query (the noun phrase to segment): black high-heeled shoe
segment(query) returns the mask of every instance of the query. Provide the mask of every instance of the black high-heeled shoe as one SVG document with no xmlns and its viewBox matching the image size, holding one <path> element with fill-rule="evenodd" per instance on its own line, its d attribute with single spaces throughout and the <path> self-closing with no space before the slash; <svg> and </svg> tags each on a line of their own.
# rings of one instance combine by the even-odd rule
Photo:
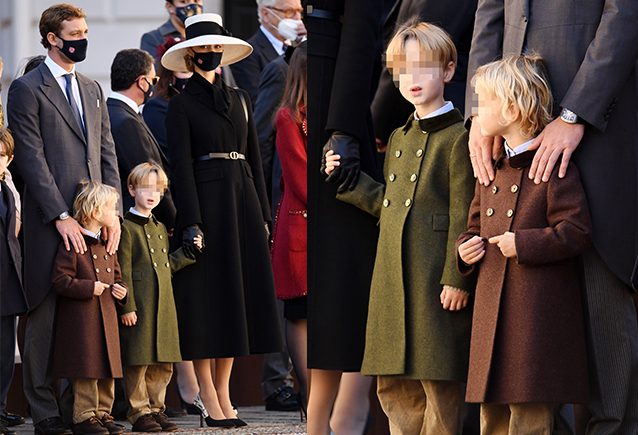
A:
<svg viewBox="0 0 638 435">
<path fill-rule="evenodd" d="M 237 427 L 236 424 L 235 420 L 238 420 L 236 419 L 220 419 L 216 420 L 209 416 L 208 415 L 205 419 L 206 424 L 208 427 L 227 428 L 232 428 Z"/>
<path fill-rule="evenodd" d="M 235 418 L 233 419 L 229 419 L 232 420 L 234 423 L 236 428 L 237 427 L 243 427 L 248 425 L 246 422 L 239 418 Z"/>
<path fill-rule="evenodd" d="M 240 426 L 237 421 L 238 419 L 214 419 L 210 417 L 207 411 L 199 394 L 197 394 L 193 401 L 193 405 L 197 407 L 199 411 L 200 419 L 200 428 L 204 428 L 204 421 L 208 427 L 229 428 L 239 427 Z M 246 425 L 245 421 L 243 425 Z"/>
<path fill-rule="evenodd" d="M 180 401 L 182 409 L 184 409 L 188 415 L 201 415 L 201 411 L 199 407 L 198 407 L 193 403 L 189 403 L 185 401 L 181 395 L 181 393 L 178 387 L 178 394 Z"/>
<path fill-rule="evenodd" d="M 305 420 L 307 423 L 307 406 L 305 402 L 305 398 L 303 394 L 300 392 L 301 393 L 297 393 L 298 397 L 299 406 L 300 420 L 303 423 Z"/>
</svg>

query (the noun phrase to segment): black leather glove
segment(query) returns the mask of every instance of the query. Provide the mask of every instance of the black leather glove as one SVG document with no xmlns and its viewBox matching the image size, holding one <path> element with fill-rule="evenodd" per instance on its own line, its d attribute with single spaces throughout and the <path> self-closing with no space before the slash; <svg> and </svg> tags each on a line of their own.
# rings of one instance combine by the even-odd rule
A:
<svg viewBox="0 0 638 435">
<path fill-rule="evenodd" d="M 204 235 L 199 226 L 195 224 L 196 225 L 191 225 L 185 228 L 182 233 L 182 247 L 186 255 L 191 258 L 195 258 L 196 253 L 202 251 L 204 247 Z M 199 234 L 202 238 L 202 247 L 201 249 L 196 246 L 193 239 Z"/>
<path fill-rule="evenodd" d="M 358 181 L 360 172 L 360 163 L 359 142 L 351 136 L 342 132 L 334 131 L 323 148 L 322 165 L 322 170 L 325 170 L 325 154 L 331 149 L 334 153 L 340 155 L 340 163 L 326 179 L 327 182 L 338 184 L 337 192 L 342 193 L 348 190 L 353 190 Z"/>
</svg>

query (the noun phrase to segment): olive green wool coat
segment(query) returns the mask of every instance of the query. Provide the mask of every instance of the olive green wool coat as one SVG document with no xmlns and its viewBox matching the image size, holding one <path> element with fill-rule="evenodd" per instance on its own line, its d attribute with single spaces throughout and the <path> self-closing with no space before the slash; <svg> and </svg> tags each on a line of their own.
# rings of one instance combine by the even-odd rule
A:
<svg viewBox="0 0 638 435">
<path fill-rule="evenodd" d="M 123 280 L 129 284 L 128 302 L 119 310 L 120 314 L 137 312 L 137 324 L 130 327 L 120 325 L 120 332 L 122 356 L 124 366 L 141 365 L 150 365 L 160 363 L 181 361 L 177 317 L 171 280 L 173 272 L 195 262 L 184 254 L 181 248 L 168 255 L 168 236 L 165 226 L 153 216 L 147 218 L 127 212 L 124 219 L 118 254 Z"/>
<path fill-rule="evenodd" d="M 417 122 L 412 117 L 405 126 L 394 131 L 388 145 L 384 170 L 386 185 L 380 184 L 363 173 L 354 190 L 337 196 L 341 200 L 357 206 L 379 218 L 380 232 L 371 287 L 362 373 L 373 375 L 397 375 L 417 379 L 465 381 L 467 375 L 472 308 L 470 304 L 461 311 L 445 311 L 439 299 L 443 284 L 473 292 L 473 282 L 457 272 L 455 244 L 457 236 L 466 229 L 467 213 L 474 189 L 474 180 L 467 149 L 467 135 L 460 112 L 453 111 Z"/>
</svg>

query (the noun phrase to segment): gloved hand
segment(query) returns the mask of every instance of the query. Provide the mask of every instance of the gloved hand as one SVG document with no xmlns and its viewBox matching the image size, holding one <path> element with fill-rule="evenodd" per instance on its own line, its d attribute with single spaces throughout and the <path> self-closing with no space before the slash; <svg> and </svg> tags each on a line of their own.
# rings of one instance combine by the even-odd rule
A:
<svg viewBox="0 0 638 435">
<path fill-rule="evenodd" d="M 204 247 L 204 235 L 198 225 L 194 224 L 187 227 L 183 229 L 182 236 L 182 247 L 186 255 L 191 258 L 195 258 L 195 254 L 202 251 Z M 202 239 L 202 245 L 201 249 L 197 247 L 194 241 L 195 237 L 199 235 Z"/>
<path fill-rule="evenodd" d="M 325 169 L 325 154 L 331 149 L 334 153 L 340 155 L 341 159 L 339 160 L 340 164 L 326 179 L 327 182 L 338 184 L 337 192 L 342 193 L 348 190 L 353 190 L 358 181 L 360 172 L 360 162 L 359 143 L 356 139 L 349 135 L 339 131 L 334 131 L 323 148 L 322 165 L 322 173 Z"/>
</svg>

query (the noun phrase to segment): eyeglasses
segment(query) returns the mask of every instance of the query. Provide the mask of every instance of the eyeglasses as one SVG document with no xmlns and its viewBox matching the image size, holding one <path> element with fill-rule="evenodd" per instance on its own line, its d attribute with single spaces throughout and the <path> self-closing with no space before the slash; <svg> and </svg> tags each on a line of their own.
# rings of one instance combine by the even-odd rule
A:
<svg viewBox="0 0 638 435">
<path fill-rule="evenodd" d="M 149 82 L 149 80 L 147 77 L 143 77 L 147 82 L 148 84 L 153 86 L 157 85 L 158 81 L 159 81 L 159 77 L 157 76 L 155 76 L 151 78 Z"/>
<path fill-rule="evenodd" d="M 302 8 L 291 8 L 283 9 L 272 6 L 269 6 L 266 8 L 271 9 L 277 11 L 283 14 L 285 18 L 301 17 L 303 10 Z"/>
</svg>

